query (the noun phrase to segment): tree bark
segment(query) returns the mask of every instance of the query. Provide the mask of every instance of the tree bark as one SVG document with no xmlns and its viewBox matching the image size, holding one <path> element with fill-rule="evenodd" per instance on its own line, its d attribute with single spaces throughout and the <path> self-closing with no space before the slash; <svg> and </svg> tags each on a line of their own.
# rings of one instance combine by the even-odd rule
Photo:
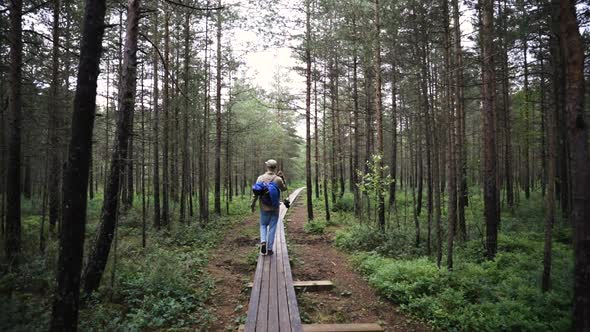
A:
<svg viewBox="0 0 590 332">
<path fill-rule="evenodd" d="M 52 51 L 52 69 L 49 106 L 49 121 L 50 167 L 48 180 L 49 210 L 49 224 L 56 225 L 59 218 L 60 196 L 60 179 L 61 155 L 58 128 L 60 122 L 59 117 L 60 112 L 58 104 L 59 94 L 59 40 L 60 0 L 53 0 L 53 32 L 52 36 L 53 40 Z"/>
<path fill-rule="evenodd" d="M 522 41 L 523 43 L 524 75 L 524 110 L 525 132 L 525 137 L 523 149 L 524 159 L 524 180 L 523 182 L 525 194 L 525 198 L 528 199 L 530 198 L 530 194 L 531 186 L 530 182 L 531 178 L 530 171 L 531 166 L 530 163 L 530 154 L 529 149 L 530 141 L 529 137 L 530 133 L 530 122 L 529 105 L 529 101 L 528 58 L 528 41 L 525 36 Z"/>
<path fill-rule="evenodd" d="M 493 36 L 494 29 L 493 24 L 493 0 L 481 0 L 482 8 L 482 26 L 480 32 L 482 44 L 482 77 L 483 83 L 482 87 L 483 119 L 483 158 L 484 204 L 484 212 L 486 224 L 486 257 L 491 260 L 495 257 L 497 250 L 497 239 L 499 216 L 497 208 L 496 167 L 496 143 L 494 123 L 495 115 L 495 78 Z"/>
<path fill-rule="evenodd" d="M 183 149 L 182 156 L 182 176 L 180 204 L 180 223 L 186 222 L 187 198 L 190 202 L 191 197 L 189 187 L 190 189 L 190 164 L 189 141 L 189 114 L 190 102 L 188 96 L 184 96 L 183 125 L 183 141 L 182 145 Z M 190 13 L 185 13 L 184 40 L 184 94 L 188 93 L 189 85 L 190 45 Z"/>
<path fill-rule="evenodd" d="M 216 139 L 215 152 L 214 197 L 214 213 L 221 216 L 221 143 L 222 145 L 221 138 L 222 127 L 221 118 L 221 43 L 221 12 L 217 11 L 217 53 L 216 84 Z M 217 3 L 221 8 L 221 0 Z"/>
<path fill-rule="evenodd" d="M 555 190 L 556 168 L 556 129 L 555 112 L 547 112 L 547 140 L 548 144 L 547 149 L 547 161 L 546 176 L 547 182 L 545 198 L 545 238 L 543 263 L 542 286 L 542 291 L 548 291 L 550 288 L 551 264 L 552 258 L 552 231 L 555 215 Z"/>
<path fill-rule="evenodd" d="M 306 160 L 305 167 L 306 183 L 307 205 L 307 211 L 308 221 L 312 221 L 314 219 L 313 210 L 313 190 L 312 181 L 311 158 L 311 82 L 312 78 L 311 65 L 312 60 L 311 57 L 311 13 L 310 4 L 311 0 L 306 0 L 305 4 L 306 8 L 306 32 L 305 49 L 306 71 Z"/>
<path fill-rule="evenodd" d="M 154 24 L 153 41 L 154 45 L 153 56 L 153 110 L 154 117 L 153 126 L 154 133 L 153 152 L 153 184 L 154 206 L 154 218 L 153 223 L 157 230 L 159 230 L 161 226 L 160 196 L 159 145 L 159 104 L 159 89 L 158 85 L 159 73 L 159 52 L 157 48 L 159 44 L 159 37 L 158 30 L 159 26 L 158 21 L 158 6 L 156 1 L 155 5 L 154 16 Z"/>
<path fill-rule="evenodd" d="M 163 110 L 164 114 L 163 141 L 163 161 L 162 198 L 162 224 L 170 228 L 170 217 L 169 204 L 170 190 L 169 167 L 170 119 L 170 100 L 169 96 L 170 68 L 170 8 L 165 8 L 164 37 L 164 66 L 165 68 L 163 84 Z"/>
<path fill-rule="evenodd" d="M 459 7 L 458 0 L 452 0 L 453 12 L 455 59 L 455 71 L 457 119 L 456 120 L 457 128 L 454 129 L 457 131 L 457 138 L 455 155 L 458 157 L 456 164 L 458 182 L 457 208 L 459 235 L 459 240 L 463 242 L 467 240 L 467 235 L 465 215 L 465 208 L 467 205 L 467 169 L 465 139 L 465 111 L 463 53 L 461 43 L 461 36 Z"/>
<path fill-rule="evenodd" d="M 455 152 L 456 148 L 455 121 L 455 112 L 452 101 L 452 81 L 453 83 L 451 68 L 451 42 L 450 38 L 451 34 L 449 27 L 449 19 L 448 0 L 443 0 L 442 4 L 443 8 L 444 26 L 444 38 L 445 52 L 444 56 L 445 62 L 445 104 L 448 117 L 448 160 L 447 164 L 448 170 L 447 186 L 448 194 L 448 218 L 447 241 L 447 270 L 453 270 L 453 249 L 455 233 L 455 228 L 457 216 L 457 201 L 456 168 L 456 157 Z"/>
<path fill-rule="evenodd" d="M 375 0 L 375 6 L 374 10 L 375 20 L 374 24 L 375 34 L 374 64 L 375 68 L 375 108 L 377 132 L 377 153 L 380 157 L 380 160 L 378 164 L 378 172 L 379 184 L 377 190 L 377 208 L 378 222 L 381 229 L 385 229 L 385 205 L 383 192 L 381 186 L 381 182 L 383 178 L 383 154 L 384 150 L 383 143 L 382 105 L 381 90 L 381 63 L 380 30 L 380 15 L 379 0 Z"/>
<path fill-rule="evenodd" d="M 10 28 L 8 34 L 9 45 L 10 49 L 9 60 L 9 70 L 8 74 L 9 88 L 8 102 L 9 128 L 8 153 L 6 189 L 6 203 L 8 207 L 6 214 L 6 218 L 5 251 L 8 261 L 16 263 L 21 250 L 21 151 L 22 101 L 21 85 L 22 75 L 22 0 L 11 0 L 9 3 L 9 10 Z"/>
<path fill-rule="evenodd" d="M 80 57 L 72 123 L 71 139 L 69 147 L 67 166 L 64 179 L 64 216 L 60 236 L 60 248 L 57 269 L 57 280 L 50 329 L 52 331 L 73 331 L 77 329 L 79 301 L 79 290 L 85 235 L 89 163 L 92 146 L 92 137 L 96 105 L 96 90 L 104 28 L 104 20 L 106 9 L 106 0 L 88 0 L 86 4 L 81 42 Z"/>
<path fill-rule="evenodd" d="M 560 0 L 560 24 L 561 46 L 565 61 L 566 83 L 565 116 L 568 133 L 571 160 L 570 158 L 571 175 L 574 180 L 571 184 L 572 198 L 570 216 L 570 221 L 574 227 L 574 248 L 575 258 L 574 281 L 574 307 L 573 312 L 574 330 L 579 331 L 590 331 L 590 325 L 590 186 L 590 162 L 588 146 L 588 121 L 585 113 L 584 50 L 576 15 L 576 4 L 570 0 Z"/>
<path fill-rule="evenodd" d="M 111 158 L 108 184 L 105 193 L 102 211 L 102 221 L 99 227 L 95 244 L 84 272 L 84 292 L 90 293 L 98 289 L 102 275 L 106 266 L 118 219 L 119 193 L 121 189 L 121 182 L 126 164 L 126 158 L 128 154 L 129 139 L 132 134 L 132 128 L 136 89 L 138 37 L 140 6 L 140 0 L 128 0 L 126 36 L 124 53 L 122 78 L 119 94 L 116 135 L 116 141 Z"/>
<path fill-rule="evenodd" d="M 397 177 L 397 100 L 396 61 L 395 56 L 392 51 L 392 56 L 391 65 L 392 69 L 391 80 L 391 100 L 392 104 L 391 117 L 391 128 L 392 132 L 391 143 L 391 153 L 390 168 L 391 182 L 389 186 L 389 210 L 395 209 Z M 392 50 L 395 48 L 393 44 Z"/>
</svg>

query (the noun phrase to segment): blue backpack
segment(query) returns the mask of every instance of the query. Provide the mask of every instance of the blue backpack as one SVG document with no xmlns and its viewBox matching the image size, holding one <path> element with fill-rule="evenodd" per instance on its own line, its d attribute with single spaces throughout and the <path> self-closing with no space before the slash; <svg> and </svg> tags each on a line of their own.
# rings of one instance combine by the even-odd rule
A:
<svg viewBox="0 0 590 332">
<path fill-rule="evenodd" d="M 280 190 L 276 183 L 275 184 L 274 179 L 267 183 L 265 182 L 258 182 L 253 185 L 252 188 L 253 193 L 257 196 L 259 196 L 263 204 L 271 207 L 278 208 L 280 204 Z"/>
</svg>

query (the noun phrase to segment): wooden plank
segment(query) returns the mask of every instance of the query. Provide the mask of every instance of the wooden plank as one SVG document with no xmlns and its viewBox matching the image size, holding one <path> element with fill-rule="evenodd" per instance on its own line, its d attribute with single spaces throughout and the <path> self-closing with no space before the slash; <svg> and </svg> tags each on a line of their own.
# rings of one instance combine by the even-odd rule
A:
<svg viewBox="0 0 590 332">
<path fill-rule="evenodd" d="M 275 255 L 271 256 L 259 256 L 250 298 L 247 318 L 244 330 L 248 332 L 261 331 L 273 331 L 275 322 L 280 325 L 280 331 L 301 331 L 301 324 L 294 291 L 285 238 L 283 220 L 287 212 L 286 207 L 282 206 L 279 213 L 279 221 L 277 225 L 277 235 L 274 247 Z M 294 202 L 298 195 L 304 188 L 299 188 L 292 193 L 289 197 L 290 201 Z M 276 283 L 271 280 L 271 272 L 273 272 L 276 279 Z M 272 327 L 267 326 L 270 318 Z M 275 270 L 271 271 L 273 261 Z M 294 317 L 295 325 L 291 322 Z M 271 291 L 271 281 L 273 284 Z M 285 325 L 286 321 L 290 325 Z"/>
<path fill-rule="evenodd" d="M 303 324 L 302 326 L 304 332 L 381 332 L 385 330 L 378 324 L 374 323 L 361 323 L 359 324 Z M 240 325 L 237 331 L 241 332 L 244 331 L 244 325 Z"/>
<path fill-rule="evenodd" d="M 260 282 L 254 284 L 252 290 L 249 303 L 245 329 L 246 332 L 254 332 L 255 330 L 257 314 L 259 304 L 261 287 Z M 259 255 L 258 259 L 257 266 L 255 274 L 254 279 L 258 281 L 261 280 L 263 271 L 263 257 Z"/>
<path fill-rule="evenodd" d="M 258 314 L 257 314 L 255 330 L 258 331 L 262 331 L 266 332 L 268 325 L 268 314 L 269 288 L 270 266 L 270 260 L 265 258 L 269 256 L 261 256 L 263 260 L 263 272 L 261 282 L 261 287 L 260 298 L 258 306 Z"/>
<path fill-rule="evenodd" d="M 362 324 L 303 324 L 303 331 L 308 332 L 380 332 L 385 330 L 378 324 L 372 323 L 366 323 Z"/>
<path fill-rule="evenodd" d="M 291 322 L 289 312 L 287 297 L 287 289 L 285 277 L 283 257 L 283 245 L 282 241 L 283 237 L 281 235 L 284 229 L 279 228 L 277 239 L 277 244 L 276 248 L 277 250 L 275 254 L 277 257 L 277 275 L 279 276 L 278 283 L 278 311 L 279 317 L 280 331 L 291 331 Z"/>
<path fill-rule="evenodd" d="M 279 323 L 278 302 L 277 304 L 278 297 L 277 264 L 277 256 L 274 254 L 265 258 L 265 259 L 269 260 L 270 268 L 269 292 L 268 313 L 268 331 L 279 331 Z"/>
<path fill-rule="evenodd" d="M 281 233 L 283 244 L 283 261 L 287 291 L 287 297 L 291 322 L 291 331 L 296 332 L 302 332 L 302 327 L 301 322 L 295 291 L 293 285 L 292 275 L 288 255 L 285 233 L 284 230 Z M 281 226 L 283 226 L 282 219 L 281 221 Z"/>
<path fill-rule="evenodd" d="M 321 291 L 330 290 L 334 288 L 334 284 L 329 280 L 302 281 L 296 280 L 293 283 L 294 288 L 297 289 L 303 288 L 307 291 Z M 247 288 L 253 288 L 253 283 L 251 282 L 247 284 Z M 277 249 L 277 255 L 279 250 Z"/>
<path fill-rule="evenodd" d="M 334 284 L 329 280 L 319 280 L 315 281 L 295 281 L 293 282 L 293 286 L 297 289 L 304 289 L 307 291 L 321 291 L 330 290 L 334 288 Z"/>
</svg>

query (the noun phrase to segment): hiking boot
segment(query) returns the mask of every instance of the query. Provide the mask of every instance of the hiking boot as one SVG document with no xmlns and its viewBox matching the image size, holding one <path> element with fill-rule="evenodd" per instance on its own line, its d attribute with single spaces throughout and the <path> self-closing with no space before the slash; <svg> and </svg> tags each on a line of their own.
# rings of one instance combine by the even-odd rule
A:
<svg viewBox="0 0 590 332">
<path fill-rule="evenodd" d="M 267 255 L 267 253 L 266 242 L 262 242 L 261 244 L 260 253 L 263 255 Z"/>
<path fill-rule="evenodd" d="M 272 252 L 274 251 L 269 249 L 267 253 L 267 255 L 270 255 L 268 256 L 273 255 L 274 252 Z"/>
</svg>

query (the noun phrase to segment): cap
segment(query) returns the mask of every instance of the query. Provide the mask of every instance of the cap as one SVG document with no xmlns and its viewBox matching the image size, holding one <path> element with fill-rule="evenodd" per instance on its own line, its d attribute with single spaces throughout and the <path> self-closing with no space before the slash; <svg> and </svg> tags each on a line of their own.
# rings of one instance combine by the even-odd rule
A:
<svg viewBox="0 0 590 332">
<path fill-rule="evenodd" d="M 276 168 L 277 166 L 277 161 L 272 159 L 270 159 L 265 162 L 266 167 L 271 168 Z"/>
</svg>

